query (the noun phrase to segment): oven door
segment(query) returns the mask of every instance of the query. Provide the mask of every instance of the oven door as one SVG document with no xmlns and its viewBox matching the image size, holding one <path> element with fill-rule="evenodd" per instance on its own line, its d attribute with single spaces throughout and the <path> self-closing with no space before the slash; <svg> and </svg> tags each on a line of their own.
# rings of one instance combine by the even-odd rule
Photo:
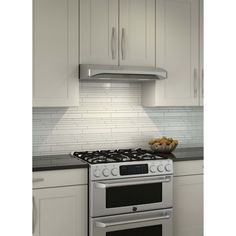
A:
<svg viewBox="0 0 236 236">
<path fill-rule="evenodd" d="M 96 218 L 91 219 L 90 226 L 90 236 L 142 236 L 146 235 L 151 236 L 172 236 L 172 209 L 164 209 L 166 210 L 161 210 L 146 212 L 120 215 L 104 217 Z"/>
<path fill-rule="evenodd" d="M 94 217 L 117 214 L 127 213 L 158 209 L 171 208 L 173 204 L 172 205 L 172 200 L 173 176 L 171 175 L 169 176 L 143 177 L 141 178 L 131 178 L 115 180 L 92 182 L 90 189 L 90 216 Z"/>
</svg>

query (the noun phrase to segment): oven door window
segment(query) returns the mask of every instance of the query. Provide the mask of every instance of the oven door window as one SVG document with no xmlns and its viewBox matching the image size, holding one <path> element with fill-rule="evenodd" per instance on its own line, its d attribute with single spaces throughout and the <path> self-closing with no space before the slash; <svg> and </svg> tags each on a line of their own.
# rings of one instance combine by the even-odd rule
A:
<svg viewBox="0 0 236 236">
<path fill-rule="evenodd" d="M 106 191 L 106 208 L 111 208 L 127 206 L 139 205 L 146 204 L 157 203 L 162 202 L 162 183 L 153 183 L 151 184 L 144 184 L 127 186 L 119 187 L 115 187 L 107 188 Z"/>
<path fill-rule="evenodd" d="M 152 236 L 162 236 L 162 225 L 155 225 L 157 226 L 152 226 L 137 228 L 124 230 L 109 232 L 106 233 L 106 236 L 145 236 L 143 235 Z"/>
</svg>

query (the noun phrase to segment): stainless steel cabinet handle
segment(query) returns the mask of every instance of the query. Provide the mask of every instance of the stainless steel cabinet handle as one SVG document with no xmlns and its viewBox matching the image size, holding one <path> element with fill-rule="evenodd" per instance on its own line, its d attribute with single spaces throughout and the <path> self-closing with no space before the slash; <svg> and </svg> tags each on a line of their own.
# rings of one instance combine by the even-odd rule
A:
<svg viewBox="0 0 236 236">
<path fill-rule="evenodd" d="M 137 223 L 151 221 L 156 220 L 169 219 L 170 217 L 171 216 L 167 214 L 163 216 L 162 216 L 146 218 L 142 219 L 128 220 L 115 222 L 109 223 L 96 221 L 96 227 L 103 228 L 105 228 L 119 225 L 123 225 Z"/>
<path fill-rule="evenodd" d="M 112 27 L 112 35 L 111 42 L 111 46 L 112 60 L 116 59 L 115 58 L 115 27 Z"/>
<path fill-rule="evenodd" d="M 33 178 L 33 182 L 40 182 L 44 181 L 44 178 Z"/>
<path fill-rule="evenodd" d="M 170 182 L 171 178 L 169 177 L 163 177 L 155 180 L 143 181 L 136 181 L 124 182 L 108 183 L 103 183 L 101 182 L 95 183 L 95 187 L 101 189 L 109 188 L 114 187 L 130 186 L 135 185 L 147 184 L 156 183 Z"/>
<path fill-rule="evenodd" d="M 202 97 L 204 97 L 204 69 L 202 69 Z"/>
<path fill-rule="evenodd" d="M 198 91 L 197 86 L 197 70 L 195 67 L 194 72 L 194 98 L 198 97 L 197 96 Z"/>
<path fill-rule="evenodd" d="M 35 231 L 36 219 L 36 213 L 35 200 L 33 196 L 32 201 L 32 231 L 33 235 Z"/>
<path fill-rule="evenodd" d="M 121 52 L 122 60 L 126 59 L 125 58 L 125 30 L 126 29 L 122 28 L 121 43 Z"/>
</svg>

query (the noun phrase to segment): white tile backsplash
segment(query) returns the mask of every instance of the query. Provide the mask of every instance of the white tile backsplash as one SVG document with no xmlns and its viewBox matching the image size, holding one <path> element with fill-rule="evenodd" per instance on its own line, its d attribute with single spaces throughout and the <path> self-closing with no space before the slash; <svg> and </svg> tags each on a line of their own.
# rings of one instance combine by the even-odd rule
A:
<svg viewBox="0 0 236 236">
<path fill-rule="evenodd" d="M 67 108 L 33 108 L 33 155 L 58 154 L 68 153 L 74 150 L 89 150 L 106 149 L 129 148 L 149 148 L 147 143 L 150 138 L 166 135 L 179 140 L 179 147 L 199 146 L 203 145 L 203 107 L 172 107 L 146 108 L 141 106 L 141 84 L 137 83 L 82 83 L 80 87 L 80 106 Z"/>
</svg>

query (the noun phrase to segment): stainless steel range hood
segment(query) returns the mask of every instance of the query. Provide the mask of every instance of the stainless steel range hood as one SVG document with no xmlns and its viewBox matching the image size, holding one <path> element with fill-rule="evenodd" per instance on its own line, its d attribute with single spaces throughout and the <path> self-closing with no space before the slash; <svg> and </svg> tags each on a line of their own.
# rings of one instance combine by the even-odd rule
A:
<svg viewBox="0 0 236 236">
<path fill-rule="evenodd" d="M 163 69 L 151 67 L 138 67 L 120 66 L 100 65 L 84 64 L 80 64 L 80 80 L 85 81 L 95 81 L 99 80 L 112 81 L 135 82 L 142 81 L 159 80 L 166 79 L 167 77 L 167 71 Z"/>
</svg>

